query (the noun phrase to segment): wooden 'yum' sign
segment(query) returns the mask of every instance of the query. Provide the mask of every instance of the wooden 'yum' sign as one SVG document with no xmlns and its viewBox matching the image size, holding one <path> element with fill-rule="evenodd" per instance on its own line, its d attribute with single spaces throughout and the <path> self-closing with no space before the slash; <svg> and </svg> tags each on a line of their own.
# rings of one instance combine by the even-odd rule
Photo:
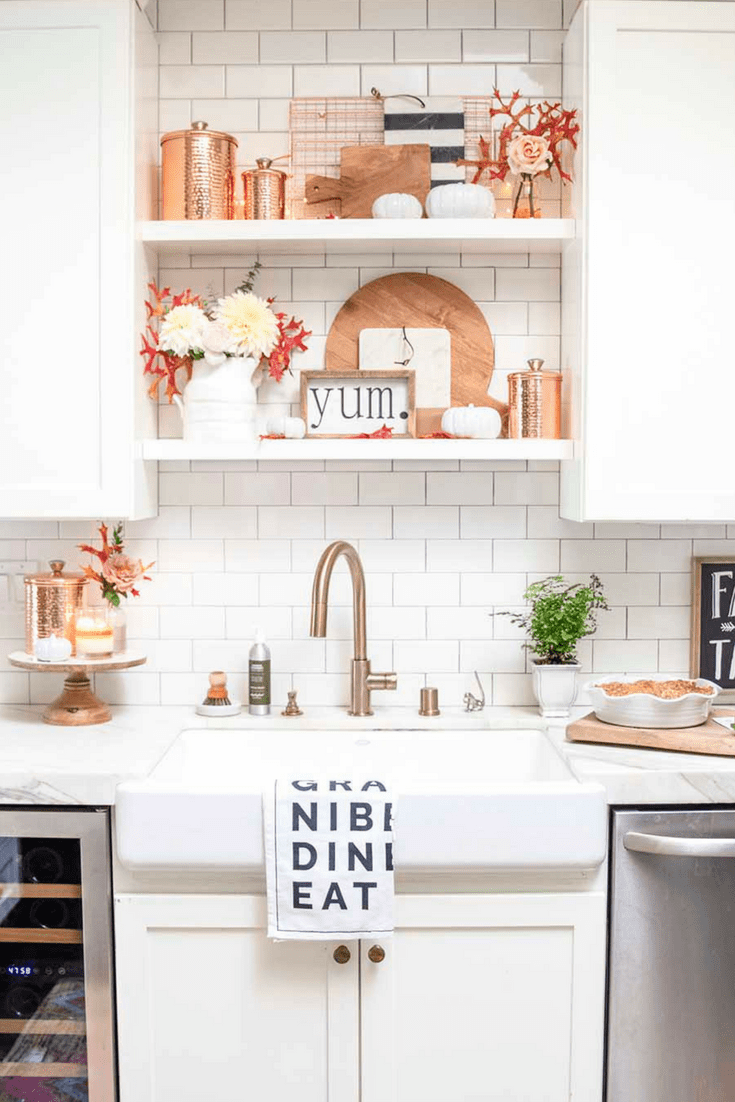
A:
<svg viewBox="0 0 735 1102">
<path fill-rule="evenodd" d="M 370 434 L 385 427 L 392 429 L 392 435 L 415 436 L 415 379 L 413 370 L 396 368 L 383 371 L 345 371 L 330 373 L 319 371 L 301 371 L 301 397 L 302 417 L 306 424 L 307 437 L 340 437 Z"/>
</svg>

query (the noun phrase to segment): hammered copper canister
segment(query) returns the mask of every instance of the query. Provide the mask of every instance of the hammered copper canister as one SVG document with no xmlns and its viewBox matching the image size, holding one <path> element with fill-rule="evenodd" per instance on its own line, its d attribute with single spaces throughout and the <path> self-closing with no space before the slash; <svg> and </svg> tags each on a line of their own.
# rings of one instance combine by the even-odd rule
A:
<svg viewBox="0 0 735 1102">
<path fill-rule="evenodd" d="M 193 122 L 192 129 L 166 133 L 161 139 L 162 153 L 162 217 L 169 220 L 234 219 L 234 199 L 237 139 L 227 133 L 209 130 L 206 122 Z"/>
<path fill-rule="evenodd" d="M 36 640 L 56 634 L 65 636 L 72 643 L 72 653 L 76 654 L 74 611 L 83 604 L 88 580 L 83 574 L 63 573 L 64 561 L 52 560 L 49 564 L 52 572 L 25 576 L 25 607 L 26 653 L 34 655 Z"/>
<path fill-rule="evenodd" d="M 562 374 L 555 372 L 542 370 L 543 359 L 532 359 L 527 362 L 530 370 L 509 374 L 509 419 L 508 436 L 513 439 L 530 439 L 534 438 L 557 439 L 561 438 L 561 392 Z"/>
<path fill-rule="evenodd" d="M 256 168 L 242 173 L 244 197 L 244 219 L 266 220 L 283 219 L 285 215 L 285 196 L 287 175 L 282 171 L 271 167 L 272 161 L 268 158 L 256 159 Z"/>
</svg>

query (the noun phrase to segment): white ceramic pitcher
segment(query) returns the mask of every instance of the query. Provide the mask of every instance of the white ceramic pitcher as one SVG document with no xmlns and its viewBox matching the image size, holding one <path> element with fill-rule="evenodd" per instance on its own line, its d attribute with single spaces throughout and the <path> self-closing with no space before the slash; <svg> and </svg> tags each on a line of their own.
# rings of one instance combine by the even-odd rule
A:
<svg viewBox="0 0 735 1102">
<path fill-rule="evenodd" d="M 241 442 L 256 439 L 257 388 L 261 377 L 259 361 L 252 357 L 227 357 L 221 365 L 211 367 L 204 359 L 194 361 L 192 375 L 183 392 L 183 399 L 177 395 L 173 397 L 182 414 L 184 439 L 189 442 L 203 443 L 214 442 Z"/>
</svg>

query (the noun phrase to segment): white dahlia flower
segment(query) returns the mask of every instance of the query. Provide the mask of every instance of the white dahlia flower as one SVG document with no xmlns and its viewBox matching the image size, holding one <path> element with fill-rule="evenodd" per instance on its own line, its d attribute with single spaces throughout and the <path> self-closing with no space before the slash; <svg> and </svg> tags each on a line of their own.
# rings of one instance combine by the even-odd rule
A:
<svg viewBox="0 0 735 1102">
<path fill-rule="evenodd" d="M 225 361 L 227 354 L 232 353 L 234 349 L 234 343 L 232 335 L 224 324 L 214 321 L 207 321 L 203 329 L 201 339 L 201 347 L 203 351 L 205 361 L 211 366 L 219 366 Z"/>
<path fill-rule="evenodd" d="M 159 336 L 159 348 L 172 353 L 177 356 L 184 357 L 201 347 L 202 332 L 207 320 L 206 315 L 199 307 L 192 305 L 179 305 L 166 313 L 162 318 Z"/>
<path fill-rule="evenodd" d="M 269 356 L 278 342 L 280 335 L 277 320 L 268 303 L 254 294 L 236 291 L 230 295 L 218 300 L 214 313 L 215 319 L 227 328 L 233 340 L 234 347 L 230 350 L 240 356 L 250 355 L 256 357 Z"/>
</svg>

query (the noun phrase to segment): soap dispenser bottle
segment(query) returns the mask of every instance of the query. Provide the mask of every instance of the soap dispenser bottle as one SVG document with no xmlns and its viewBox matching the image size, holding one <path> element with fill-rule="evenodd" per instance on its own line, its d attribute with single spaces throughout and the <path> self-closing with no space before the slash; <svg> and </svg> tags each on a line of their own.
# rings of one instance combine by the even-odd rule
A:
<svg viewBox="0 0 735 1102">
<path fill-rule="evenodd" d="M 253 645 L 249 653 L 249 714 L 261 716 L 270 714 L 271 696 L 271 656 L 269 648 L 266 644 L 262 630 L 257 628 Z"/>
</svg>

